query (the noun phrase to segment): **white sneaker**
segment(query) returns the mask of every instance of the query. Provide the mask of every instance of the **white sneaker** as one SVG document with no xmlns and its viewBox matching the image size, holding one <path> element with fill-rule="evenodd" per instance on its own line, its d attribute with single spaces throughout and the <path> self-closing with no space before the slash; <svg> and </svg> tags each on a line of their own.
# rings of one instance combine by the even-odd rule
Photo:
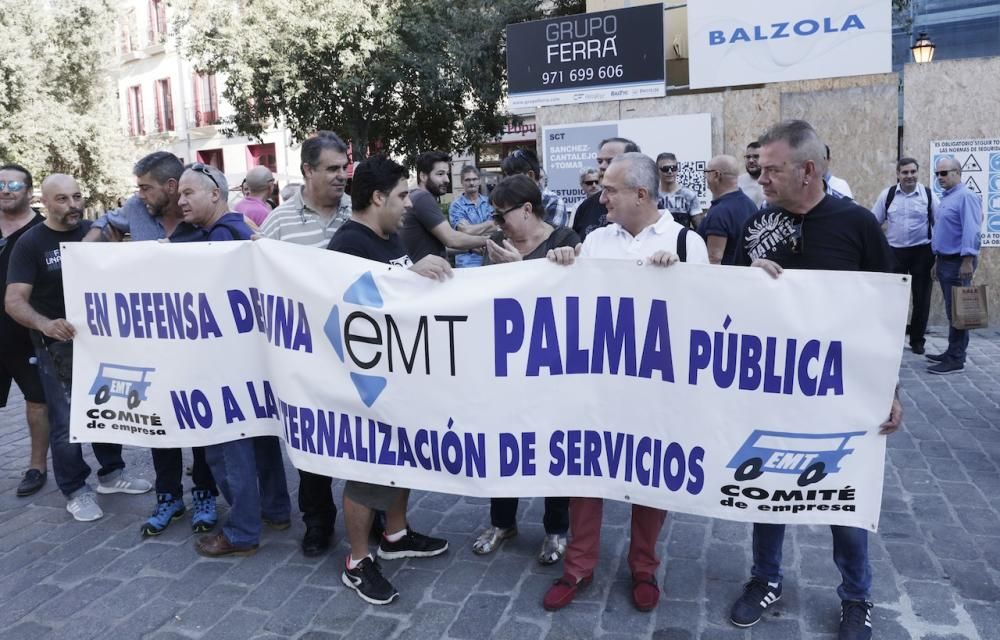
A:
<svg viewBox="0 0 1000 640">
<path fill-rule="evenodd" d="M 109 474 L 109 478 L 98 478 L 97 493 L 104 494 L 122 493 L 131 494 L 142 494 L 148 492 L 152 489 L 152 484 L 146 480 L 129 476 L 125 469 L 123 469 L 117 473 Z"/>
<path fill-rule="evenodd" d="M 99 519 L 103 516 L 103 512 L 96 502 L 94 493 L 88 491 L 79 494 L 68 501 L 66 508 L 69 513 L 73 516 L 75 520 L 82 522 L 87 522 Z"/>
</svg>

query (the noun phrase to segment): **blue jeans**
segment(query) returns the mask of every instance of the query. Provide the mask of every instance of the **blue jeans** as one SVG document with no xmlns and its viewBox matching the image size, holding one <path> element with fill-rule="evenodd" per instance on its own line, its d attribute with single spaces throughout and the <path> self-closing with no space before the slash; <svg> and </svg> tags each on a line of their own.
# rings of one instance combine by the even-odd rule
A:
<svg viewBox="0 0 1000 640">
<path fill-rule="evenodd" d="M 90 466 L 84 461 L 81 444 L 70 442 L 70 402 L 68 390 L 57 376 L 55 366 L 47 349 L 37 345 L 35 350 L 38 363 L 39 374 L 48 410 L 48 415 L 53 472 L 59 489 L 69 499 L 87 487 L 87 479 L 91 471 Z M 98 475 L 103 476 L 122 470 L 125 466 L 121 453 L 122 449 L 120 444 L 93 443 L 92 447 L 94 454 L 101 466 Z"/>
<path fill-rule="evenodd" d="M 940 255 L 936 257 L 937 263 L 937 275 L 943 295 L 946 314 L 949 324 L 948 348 L 945 354 L 949 360 L 964 365 L 966 358 L 966 352 L 969 341 L 969 330 L 959 330 L 951 326 L 952 314 L 952 286 L 967 286 L 971 284 L 970 279 L 962 280 L 959 275 L 962 260 L 961 256 L 946 256 Z M 977 261 L 975 258 L 973 262 L 974 269 Z"/>
<path fill-rule="evenodd" d="M 872 573 L 868 558 L 868 535 L 866 530 L 858 528 L 832 525 L 831 529 L 833 537 L 833 559 L 842 576 L 842 582 L 837 591 L 841 600 L 869 600 L 872 580 Z M 782 578 L 781 565 L 785 525 L 754 523 L 753 528 L 753 561 L 752 576 L 764 581 L 780 583 Z"/>
<path fill-rule="evenodd" d="M 219 489 L 230 506 L 229 517 L 222 530 L 231 544 L 238 545 L 254 545 L 259 543 L 262 517 L 276 521 L 289 521 L 291 508 L 279 440 L 273 436 L 259 436 L 205 447 L 206 458 Z"/>
</svg>

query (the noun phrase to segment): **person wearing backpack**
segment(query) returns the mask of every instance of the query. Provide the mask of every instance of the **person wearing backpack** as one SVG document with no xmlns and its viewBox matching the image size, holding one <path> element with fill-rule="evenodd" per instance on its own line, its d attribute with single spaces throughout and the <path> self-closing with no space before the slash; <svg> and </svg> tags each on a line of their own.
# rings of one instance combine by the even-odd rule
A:
<svg viewBox="0 0 1000 640">
<path fill-rule="evenodd" d="M 606 207 L 608 225 L 593 229 L 581 245 L 556 247 L 548 251 L 547 259 L 558 264 L 571 265 L 576 257 L 639 260 L 658 267 L 667 267 L 679 261 L 703 264 L 709 264 L 707 247 L 701 237 L 675 221 L 672 215 L 659 212 L 657 205 L 659 179 L 657 164 L 649 157 L 637 152 L 628 152 L 613 158 L 604 175 L 600 203 Z M 570 539 L 564 558 L 564 573 L 549 589 L 543 599 L 543 607 L 551 612 L 570 605 L 579 592 L 591 583 L 599 559 L 603 498 L 575 497 L 570 500 Z M 655 548 L 667 511 L 634 503 L 632 509 L 628 562 L 631 575 L 631 591 L 633 606 L 640 611 L 647 612 L 655 609 L 661 597 L 656 577 L 660 562 Z"/>
<path fill-rule="evenodd" d="M 930 187 L 920 184 L 917 175 L 919 167 L 916 158 L 902 157 L 896 163 L 897 184 L 889 187 L 882 191 L 871 210 L 883 228 L 894 258 L 894 272 L 911 275 L 912 315 L 907 329 L 912 353 L 920 355 L 925 353 L 925 335 L 928 319 L 932 288 L 931 272 L 934 262 L 931 246 L 931 239 L 934 215 L 938 202 Z"/>
</svg>

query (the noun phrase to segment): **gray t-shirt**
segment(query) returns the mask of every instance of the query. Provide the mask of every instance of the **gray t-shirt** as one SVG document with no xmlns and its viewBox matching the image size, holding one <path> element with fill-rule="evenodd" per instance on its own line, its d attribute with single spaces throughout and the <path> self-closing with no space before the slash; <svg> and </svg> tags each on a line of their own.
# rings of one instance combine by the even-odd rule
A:
<svg viewBox="0 0 1000 640">
<path fill-rule="evenodd" d="M 437 225 L 448 222 L 433 196 L 425 188 L 419 187 L 410 192 L 411 208 L 406 211 L 403 217 L 403 223 L 400 235 L 410 259 L 415 263 L 428 255 L 437 255 L 443 258 L 446 257 L 446 247 L 431 232 Z"/>
</svg>

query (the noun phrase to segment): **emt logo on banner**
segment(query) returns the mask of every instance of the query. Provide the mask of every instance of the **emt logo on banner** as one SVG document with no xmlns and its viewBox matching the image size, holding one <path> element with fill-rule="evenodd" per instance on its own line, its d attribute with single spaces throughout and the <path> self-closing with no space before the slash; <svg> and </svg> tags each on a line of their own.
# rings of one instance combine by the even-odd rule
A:
<svg viewBox="0 0 1000 640">
<path fill-rule="evenodd" d="M 690 61 L 690 86 L 694 89 L 891 72 L 891 51 L 892 21 L 890 0 L 738 0 L 701 0 L 687 5 Z"/>
</svg>

